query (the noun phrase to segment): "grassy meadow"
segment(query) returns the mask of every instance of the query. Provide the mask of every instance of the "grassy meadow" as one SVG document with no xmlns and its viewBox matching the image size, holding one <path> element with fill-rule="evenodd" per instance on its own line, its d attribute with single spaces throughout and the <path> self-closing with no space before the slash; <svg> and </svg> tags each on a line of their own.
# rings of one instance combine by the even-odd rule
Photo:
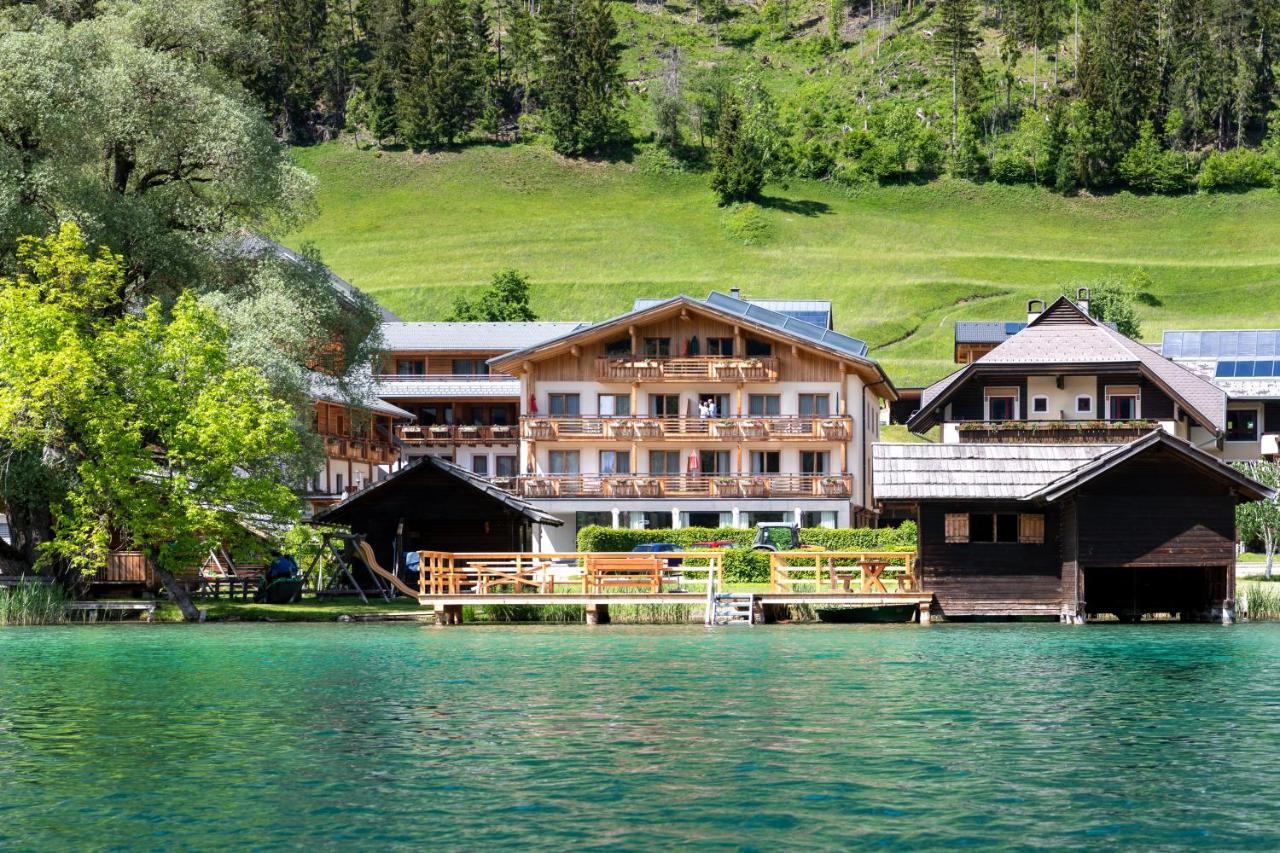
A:
<svg viewBox="0 0 1280 853">
<path fill-rule="evenodd" d="M 318 216 L 284 241 L 294 247 L 312 243 L 334 270 L 406 320 L 443 319 L 457 296 L 483 286 L 497 270 L 513 266 L 532 278 L 534 308 L 544 320 L 597 320 L 628 310 L 635 296 L 696 295 L 737 285 L 748 297 L 832 299 L 839 330 L 867 339 L 900 386 L 927 383 L 951 371 L 952 322 L 961 319 L 1019 319 L 1027 298 L 1056 296 L 1066 286 L 1143 267 L 1155 282 L 1141 305 L 1145 339 L 1156 339 L 1165 328 L 1213 328 L 1280 324 L 1280 194 L 1271 190 L 1171 198 L 1129 195 L 1065 198 L 1036 188 L 944 181 L 924 186 L 872 187 L 851 192 L 827 183 L 801 181 L 767 188 L 761 210 L 747 222 L 717 207 L 704 175 L 672 173 L 649 167 L 644 151 L 631 162 L 569 162 L 537 146 L 480 146 L 447 153 L 372 152 L 341 142 L 296 149 L 295 156 L 318 180 Z"/>
</svg>

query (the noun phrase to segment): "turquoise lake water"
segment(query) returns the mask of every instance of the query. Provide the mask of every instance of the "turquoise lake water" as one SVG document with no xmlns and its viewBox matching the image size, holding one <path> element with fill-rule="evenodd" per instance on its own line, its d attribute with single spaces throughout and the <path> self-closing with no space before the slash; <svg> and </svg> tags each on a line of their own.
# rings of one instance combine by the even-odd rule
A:
<svg viewBox="0 0 1280 853">
<path fill-rule="evenodd" d="M 713 629 L 674 627 L 460 627 L 329 625 L 126 626 L 0 630 L 0 848 L 483 847 L 650 849 L 680 844 L 735 848 L 887 846 L 1235 848 L 1280 849 L 1280 625 L 1196 626 L 792 626 Z"/>
</svg>

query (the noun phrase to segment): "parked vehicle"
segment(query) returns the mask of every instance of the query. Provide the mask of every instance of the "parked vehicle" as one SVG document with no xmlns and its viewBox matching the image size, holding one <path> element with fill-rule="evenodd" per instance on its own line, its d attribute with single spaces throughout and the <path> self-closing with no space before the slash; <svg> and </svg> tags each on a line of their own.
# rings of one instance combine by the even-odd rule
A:
<svg viewBox="0 0 1280 853">
<path fill-rule="evenodd" d="M 756 534 L 751 546 L 752 550 L 773 552 L 780 551 L 809 550 L 822 550 L 821 546 L 805 546 L 800 543 L 800 528 L 798 524 L 782 522 L 761 522 L 756 524 Z"/>
<path fill-rule="evenodd" d="M 661 542 L 663 543 L 644 543 L 634 546 L 632 550 L 635 553 L 659 553 L 676 552 L 685 550 L 678 545 L 673 543 Z M 668 566 L 677 566 L 682 564 L 682 558 L 668 558 Z"/>
</svg>

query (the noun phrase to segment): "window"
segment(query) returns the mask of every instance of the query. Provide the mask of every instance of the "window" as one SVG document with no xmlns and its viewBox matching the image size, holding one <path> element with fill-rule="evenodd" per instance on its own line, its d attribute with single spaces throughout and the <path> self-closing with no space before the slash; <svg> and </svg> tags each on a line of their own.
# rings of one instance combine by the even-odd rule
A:
<svg viewBox="0 0 1280 853">
<path fill-rule="evenodd" d="M 777 394 L 749 394 L 748 399 L 748 415 L 755 417 L 766 417 L 781 416 L 781 397 Z"/>
<path fill-rule="evenodd" d="M 829 464 L 829 452 L 825 451 L 802 451 L 800 455 L 801 467 L 801 474 L 815 475 L 827 473 Z"/>
<path fill-rule="evenodd" d="M 1131 386 L 1111 386 L 1106 389 L 1107 418 L 1111 420 L 1137 420 L 1140 416 L 1140 398 L 1138 388 Z"/>
<path fill-rule="evenodd" d="M 1253 409 L 1228 410 L 1227 416 L 1225 440 L 1232 442 L 1258 442 L 1258 412 Z"/>
<path fill-rule="evenodd" d="M 666 529 L 672 526 L 672 515 L 671 511 L 663 512 L 627 511 L 620 513 L 620 524 L 622 528 L 637 529 Z"/>
<path fill-rule="evenodd" d="M 630 403 L 630 396 L 625 394 L 601 394 L 598 398 L 598 412 L 601 417 L 620 416 L 627 416 L 631 414 Z"/>
<path fill-rule="evenodd" d="M 555 475 L 575 475 L 580 473 L 580 452 L 576 450 L 551 450 L 548 455 L 549 473 Z"/>
<path fill-rule="evenodd" d="M 749 528 L 753 528 L 759 523 L 784 523 L 794 521 L 794 516 L 791 512 L 779 511 L 749 511 L 741 513 L 741 517 L 743 520 L 743 526 Z"/>
<path fill-rule="evenodd" d="M 824 511 L 802 511 L 801 516 L 801 526 L 804 528 L 827 528 L 832 529 L 836 528 L 837 524 L 838 515 L 836 511 L 823 510 Z"/>
<path fill-rule="evenodd" d="M 680 451 L 670 451 L 654 450 L 649 453 L 649 472 L 654 475 L 675 475 L 680 473 Z"/>
<path fill-rule="evenodd" d="M 499 477 L 513 477 L 517 476 L 518 464 L 518 458 L 513 455 L 499 455 L 495 457 L 495 475 Z"/>
<path fill-rule="evenodd" d="M 448 405 L 438 406 L 420 406 L 417 411 L 420 425 L 427 426 L 452 424 L 454 420 L 454 412 L 452 406 Z"/>
<path fill-rule="evenodd" d="M 426 360 L 420 359 L 397 359 L 396 364 L 396 375 L 426 375 Z"/>
<path fill-rule="evenodd" d="M 548 397 L 549 414 L 553 417 L 575 417 L 580 415 L 580 396 L 575 393 L 550 393 Z"/>
<path fill-rule="evenodd" d="M 1042 414 L 1048 412 L 1048 396 L 1038 395 L 1032 398 L 1032 412 Z"/>
<path fill-rule="evenodd" d="M 711 406 L 708 417 L 722 418 L 731 416 L 729 405 L 730 398 L 728 394 L 711 394 L 701 393 L 698 395 L 699 407 L 699 412 L 703 411 L 702 407 L 710 402 Z"/>
<path fill-rule="evenodd" d="M 749 338 L 745 341 L 745 355 L 749 357 L 772 357 L 772 345 L 770 342 Z"/>
<path fill-rule="evenodd" d="M 1093 398 L 1088 395 L 1081 395 L 1076 397 L 1075 406 L 1075 410 L 1077 414 L 1084 414 L 1091 413 L 1093 409 Z"/>
<path fill-rule="evenodd" d="M 611 528 L 613 525 L 613 517 L 611 512 L 589 511 L 578 511 L 575 515 L 576 530 L 580 530 L 589 526 L 599 526 Z"/>
<path fill-rule="evenodd" d="M 1019 397 L 1019 391 L 1015 388 L 992 387 L 984 389 L 985 407 L 985 421 L 1010 421 L 1019 419 L 1018 403 Z"/>
<path fill-rule="evenodd" d="M 681 513 L 682 527 L 710 528 L 729 527 L 732 521 L 732 516 L 731 512 L 715 511 L 694 511 Z"/>
<path fill-rule="evenodd" d="M 1044 544 L 1045 522 L 1043 514 L 993 513 L 947 513 L 944 517 L 944 541 L 951 544 L 962 543 L 1003 543 Z"/>
<path fill-rule="evenodd" d="M 488 475 L 489 470 L 488 461 L 488 456 L 478 455 L 472 457 L 471 465 L 471 469 L 473 473 L 484 476 Z"/>
<path fill-rule="evenodd" d="M 775 474 L 780 473 L 780 451 L 751 451 L 751 474 Z"/>
<path fill-rule="evenodd" d="M 707 354 L 710 356 L 718 356 L 729 357 L 733 356 L 733 338 L 723 337 L 710 337 L 706 338 Z"/>
<path fill-rule="evenodd" d="M 488 423 L 491 425 L 510 425 L 512 421 L 511 411 L 509 407 L 505 406 L 489 406 Z"/>
<path fill-rule="evenodd" d="M 669 357 L 671 354 L 671 342 L 669 338 L 644 338 L 644 355 L 652 357 Z"/>
<path fill-rule="evenodd" d="M 798 414 L 803 417 L 826 417 L 830 415 L 830 396 L 826 394 L 798 394 Z"/>
<path fill-rule="evenodd" d="M 679 415 L 679 395 L 649 394 L 650 408 L 650 415 L 654 417 L 670 417 Z"/>
<path fill-rule="evenodd" d="M 455 375 L 486 375 L 490 372 L 487 363 L 482 359 L 452 359 L 452 373 Z"/>
<path fill-rule="evenodd" d="M 630 451 L 618 451 L 608 450 L 600 451 L 599 470 L 601 474 L 631 474 Z"/>
<path fill-rule="evenodd" d="M 628 337 L 608 342 L 605 346 L 605 352 L 606 356 L 626 356 L 631 355 L 631 341 L 629 335 Z"/>
<path fill-rule="evenodd" d="M 731 474 L 730 461 L 730 452 L 726 450 L 722 451 L 702 450 L 699 454 L 699 474 Z"/>
</svg>

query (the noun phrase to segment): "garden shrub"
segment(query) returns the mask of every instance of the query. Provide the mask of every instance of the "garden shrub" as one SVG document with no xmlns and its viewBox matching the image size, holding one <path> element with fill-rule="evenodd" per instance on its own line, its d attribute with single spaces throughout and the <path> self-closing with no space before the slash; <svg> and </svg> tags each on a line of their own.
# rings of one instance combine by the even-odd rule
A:
<svg viewBox="0 0 1280 853">
<path fill-rule="evenodd" d="M 1264 154 L 1252 149 L 1237 148 L 1226 151 L 1210 153 L 1202 165 L 1197 180 L 1198 187 L 1203 190 L 1226 190 L 1270 186 L 1273 182 L 1275 171 L 1272 164 Z"/>
<path fill-rule="evenodd" d="M 731 206 L 722 217 L 722 226 L 730 237 L 741 244 L 749 246 L 762 244 L 767 238 L 770 230 L 768 221 L 762 209 L 755 203 L 748 202 Z"/>
<path fill-rule="evenodd" d="M 696 542 L 715 541 L 733 541 L 738 548 L 747 549 L 754 538 L 754 529 L 731 528 L 628 529 L 598 526 L 587 526 L 578 531 L 577 549 L 584 552 L 629 552 L 638 544 L 668 542 L 683 548 L 691 548 Z M 805 528 L 800 531 L 801 544 L 822 546 L 825 550 L 844 551 L 897 550 L 915 550 L 917 530 L 915 522 L 907 521 L 896 527 L 870 528 Z"/>
</svg>

